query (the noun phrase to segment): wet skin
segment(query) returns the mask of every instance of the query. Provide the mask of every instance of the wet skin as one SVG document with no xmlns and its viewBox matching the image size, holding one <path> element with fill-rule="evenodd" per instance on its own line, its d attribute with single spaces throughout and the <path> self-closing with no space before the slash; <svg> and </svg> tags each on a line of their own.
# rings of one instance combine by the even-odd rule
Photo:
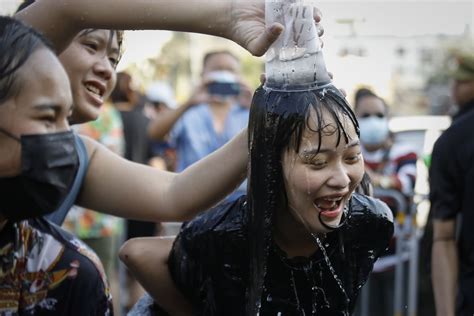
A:
<svg viewBox="0 0 474 316">
<path fill-rule="evenodd" d="M 282 161 L 285 188 L 288 199 L 288 209 L 277 211 L 275 223 L 276 227 L 275 237 L 280 246 L 290 255 L 308 255 L 316 250 L 313 240 L 309 236 L 308 232 L 319 234 L 329 232 L 321 223 L 320 219 L 324 221 L 326 225 L 335 227 L 340 223 L 344 207 L 354 190 L 363 178 L 364 166 L 359 141 L 354 126 L 346 119 L 342 118 L 348 132 L 349 142 L 342 141 L 337 144 L 336 122 L 332 121 L 328 113 L 324 114 L 326 127 L 322 130 L 324 134 L 320 145 L 317 131 L 318 127 L 313 113 L 309 120 L 310 128 L 305 130 L 299 152 L 292 150 L 284 151 Z M 300 252 L 297 249 L 304 249 L 303 243 L 307 243 L 310 253 Z"/>
</svg>

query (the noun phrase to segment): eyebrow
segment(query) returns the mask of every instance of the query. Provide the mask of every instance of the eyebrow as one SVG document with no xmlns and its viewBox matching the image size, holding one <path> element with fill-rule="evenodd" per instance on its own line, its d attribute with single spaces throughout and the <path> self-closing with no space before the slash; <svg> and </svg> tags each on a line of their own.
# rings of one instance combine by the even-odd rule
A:
<svg viewBox="0 0 474 316">
<path fill-rule="evenodd" d="M 45 111 L 52 110 L 56 112 L 61 112 L 61 111 L 63 108 L 63 106 L 58 104 L 46 103 L 42 104 L 40 104 L 34 105 L 34 109 L 38 111 Z M 66 111 L 66 113 L 68 113 L 73 109 L 73 105 L 71 104 L 65 109 Z"/>
<path fill-rule="evenodd" d="M 87 37 L 92 38 L 98 41 L 99 41 L 107 46 L 107 50 L 109 54 L 117 54 L 117 56 L 120 52 L 121 51 L 117 48 L 113 48 L 111 44 L 108 43 L 110 43 L 115 39 L 111 38 L 113 39 L 108 38 L 106 39 L 102 36 L 96 34 L 92 34 L 95 32 L 89 32 L 91 33 L 84 34 L 83 37 Z"/>
<path fill-rule="evenodd" d="M 336 149 L 334 148 L 321 148 L 318 150 L 317 146 L 316 148 L 312 148 L 307 150 L 303 150 L 302 155 L 314 155 L 322 153 L 332 153 L 336 151 Z M 360 145 L 360 140 L 358 139 L 356 139 L 349 142 L 349 143 L 345 145 L 344 149 L 352 148 Z"/>
</svg>

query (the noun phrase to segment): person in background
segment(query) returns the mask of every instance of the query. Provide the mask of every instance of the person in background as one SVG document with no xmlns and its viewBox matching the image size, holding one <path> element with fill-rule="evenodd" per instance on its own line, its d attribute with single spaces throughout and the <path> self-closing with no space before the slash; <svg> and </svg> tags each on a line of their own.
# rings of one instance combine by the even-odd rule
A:
<svg viewBox="0 0 474 316">
<path fill-rule="evenodd" d="M 75 206 L 68 214 L 64 223 L 63 228 L 77 236 L 96 252 L 104 267 L 115 302 L 114 307 L 115 314 L 119 315 L 119 287 L 117 258 L 118 246 L 123 237 L 123 220 L 120 218 L 77 206 Z M 74 126 L 75 131 L 82 135 L 87 136 L 99 142 L 116 154 L 123 156 L 124 148 L 123 128 L 120 113 L 108 102 L 101 107 L 98 119 L 94 121 Z"/>
<path fill-rule="evenodd" d="M 187 102 L 176 109 L 157 116 L 150 125 L 149 130 L 150 137 L 155 140 L 167 140 L 177 150 L 177 171 L 181 171 L 193 163 L 215 151 L 248 125 L 249 106 L 238 103 L 240 96 L 248 90 L 247 86 L 243 83 L 240 77 L 240 60 L 229 51 L 213 51 L 206 54 L 203 60 L 203 68 L 201 76 L 201 81 Z M 232 200 L 246 193 L 245 181 L 228 199 Z"/>
<path fill-rule="evenodd" d="M 111 95 L 111 102 L 121 118 L 121 123 L 123 124 L 124 144 L 125 145 L 124 158 L 131 161 L 142 164 L 148 164 L 152 156 L 152 144 L 148 137 L 147 130 L 150 119 L 146 114 L 145 110 L 146 106 L 146 99 L 134 86 L 133 80 L 131 75 L 125 72 L 119 72 L 117 75 L 117 83 Z M 159 234 L 158 228 L 161 228 L 161 224 L 148 221 L 126 220 L 126 225 L 125 240 L 138 237 L 147 237 L 154 236 Z M 137 300 L 143 295 L 143 289 L 133 276 L 127 273 L 127 281 L 128 301 L 123 303 L 127 309 L 134 305 Z"/>
<path fill-rule="evenodd" d="M 434 146 L 429 174 L 431 211 L 433 218 L 432 273 L 436 310 L 436 316 L 469 316 L 474 314 L 474 234 L 471 226 L 474 222 L 474 216 L 471 199 L 474 195 L 474 139 L 473 135 L 474 119 L 474 52 L 470 51 L 457 54 L 457 69 L 451 74 L 454 81 L 452 92 L 453 99 L 459 108 L 458 114 L 454 116 L 452 125 L 439 137 Z"/>
<path fill-rule="evenodd" d="M 355 97 L 354 110 L 360 125 L 360 137 L 366 172 L 370 179 L 374 189 L 375 196 L 385 201 L 396 215 L 398 211 L 410 211 L 408 210 L 400 210 L 396 198 L 385 190 L 394 190 L 402 195 L 408 203 L 411 203 L 416 179 L 416 170 L 417 154 L 412 145 L 406 143 L 396 142 L 389 128 L 388 120 L 389 116 L 389 109 L 384 100 L 368 89 L 362 88 L 357 91 Z M 369 309 L 370 315 L 388 315 L 393 312 L 394 296 L 394 264 L 387 264 L 382 267 L 375 269 L 370 278 L 369 296 L 370 300 Z M 394 237 L 388 251 L 381 256 L 388 262 L 396 261 L 395 246 L 396 239 Z"/>
<path fill-rule="evenodd" d="M 177 108 L 177 104 L 173 90 L 167 82 L 161 81 L 157 81 L 150 84 L 147 88 L 145 94 L 146 97 L 151 106 L 151 114 L 152 120 L 166 112 L 174 110 Z M 157 168 L 170 171 L 176 171 L 176 150 L 170 144 L 168 140 L 160 140 L 158 141 L 152 141 L 152 147 L 153 157 L 149 162 L 149 164 Z"/>
<path fill-rule="evenodd" d="M 135 88 L 132 76 L 126 72 L 119 72 L 117 75 L 117 83 L 111 94 L 110 99 L 113 105 L 119 112 L 122 119 L 124 139 L 125 141 L 125 150 L 124 157 L 128 160 L 143 164 L 148 164 L 149 159 L 152 157 L 151 152 L 151 145 L 148 137 L 147 130 L 150 119 L 145 110 L 146 102 L 146 98 Z"/>
<path fill-rule="evenodd" d="M 366 169 L 369 176 L 374 187 L 397 190 L 401 193 L 408 199 L 412 197 L 416 180 L 416 169 L 417 153 L 410 144 L 395 142 L 394 138 L 389 129 L 388 118 L 389 120 L 389 110 L 387 105 L 384 100 L 368 89 L 362 88 L 356 92 L 354 109 L 360 123 L 361 141 Z"/>
</svg>

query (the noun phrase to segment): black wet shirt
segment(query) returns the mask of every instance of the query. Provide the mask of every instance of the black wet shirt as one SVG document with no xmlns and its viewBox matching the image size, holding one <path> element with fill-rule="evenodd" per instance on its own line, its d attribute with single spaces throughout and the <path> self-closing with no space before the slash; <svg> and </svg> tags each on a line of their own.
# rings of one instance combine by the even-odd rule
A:
<svg viewBox="0 0 474 316">
<path fill-rule="evenodd" d="M 267 272 L 265 278 L 260 315 L 345 315 L 352 310 L 361 287 L 366 281 L 375 261 L 386 248 L 393 233 L 393 224 L 390 210 L 382 201 L 355 194 L 351 200 L 352 212 L 343 228 L 328 234 L 322 242 L 327 254 L 326 259 L 322 251 L 317 251 L 313 256 L 287 259 L 283 252 L 274 244 L 270 250 L 267 262 Z M 245 296 L 250 261 L 249 257 L 248 238 L 253 238 L 247 227 L 246 200 L 244 197 L 231 204 L 223 205 L 201 215 L 192 221 L 185 224 L 177 238 L 170 256 L 169 264 L 172 276 L 178 287 L 192 303 L 196 315 L 245 315 Z"/>
<path fill-rule="evenodd" d="M 433 218 L 442 220 L 455 219 L 459 214 L 463 215 L 458 243 L 459 265 L 459 305 L 470 315 L 474 314 L 474 231 L 471 227 L 474 223 L 474 208 L 473 204 L 474 190 L 474 99 L 469 105 L 468 103 L 455 118 L 452 124 L 439 138 L 434 145 L 430 170 L 430 192 L 431 210 Z"/>
<path fill-rule="evenodd" d="M 65 231 L 44 219 L 40 218 L 16 223 L 7 223 L 0 233 L 0 315 L 11 316 L 66 316 L 100 316 L 113 315 L 111 297 L 102 266 L 97 256 L 82 242 Z"/>
</svg>

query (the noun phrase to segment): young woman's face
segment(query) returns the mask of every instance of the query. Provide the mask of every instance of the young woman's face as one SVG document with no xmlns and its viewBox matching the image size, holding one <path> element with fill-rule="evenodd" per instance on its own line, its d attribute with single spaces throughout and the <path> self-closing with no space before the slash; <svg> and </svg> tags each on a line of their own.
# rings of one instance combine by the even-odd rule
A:
<svg viewBox="0 0 474 316">
<path fill-rule="evenodd" d="M 340 223 L 344 207 L 354 190 L 361 181 L 364 171 L 364 167 L 359 140 L 354 127 L 350 120 L 345 117 L 341 118 L 349 137 L 348 144 L 342 135 L 339 144 L 337 144 L 338 133 L 335 129 L 336 124 L 328 112 L 323 112 L 323 116 L 326 126 L 323 131 L 320 149 L 318 152 L 319 134 L 310 130 L 317 130 L 315 119 L 310 119 L 310 129 L 306 128 L 302 138 L 300 147 L 297 153 L 292 149 L 284 151 L 282 159 L 284 182 L 288 199 L 288 210 L 297 223 L 301 224 L 314 233 L 323 233 L 328 231 L 321 223 L 319 217 L 328 226 L 335 227 Z"/>
<path fill-rule="evenodd" d="M 68 47 L 59 57 L 70 79 L 74 102 L 74 108 L 71 120 L 74 123 L 81 123 L 97 119 L 100 111 L 100 108 L 110 95 L 115 85 L 116 77 L 115 66 L 119 56 L 119 48 L 116 33 L 113 31 L 113 40 L 110 39 L 111 33 L 109 30 L 95 30 L 79 34 Z"/>
<path fill-rule="evenodd" d="M 20 88 L 17 93 L 0 105 L 0 128 L 19 139 L 21 135 L 53 133 L 69 130 L 68 119 L 72 106 L 72 97 L 68 77 L 57 57 L 49 49 L 41 48 L 34 52 L 24 65 L 18 71 L 16 78 Z M 21 159 L 21 147 L 20 143 L 0 132 L 0 177 L 12 176 L 20 173 Z"/>
</svg>

